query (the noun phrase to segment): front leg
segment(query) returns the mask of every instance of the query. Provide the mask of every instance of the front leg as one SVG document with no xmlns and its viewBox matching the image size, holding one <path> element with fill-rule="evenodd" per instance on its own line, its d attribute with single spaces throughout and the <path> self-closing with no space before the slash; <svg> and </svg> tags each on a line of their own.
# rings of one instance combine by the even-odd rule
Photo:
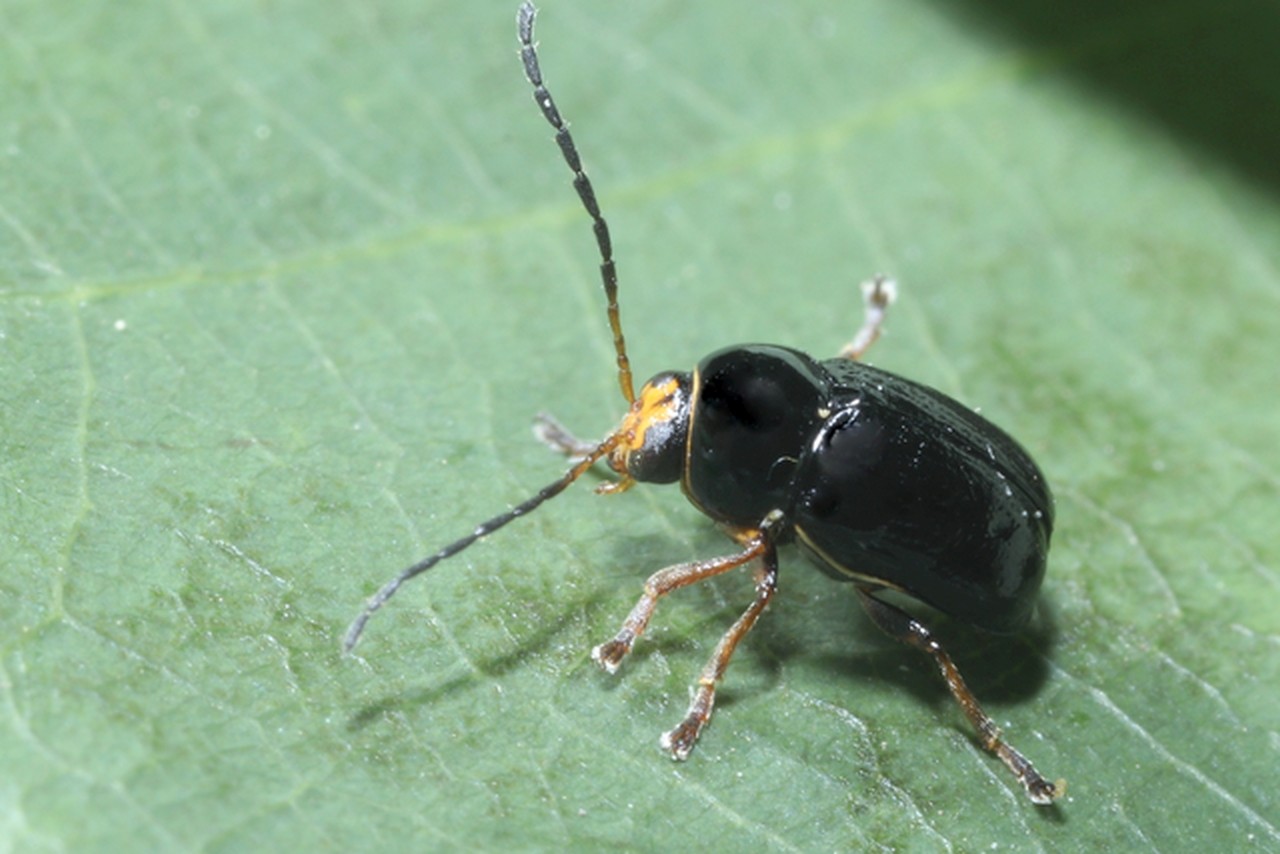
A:
<svg viewBox="0 0 1280 854">
<path fill-rule="evenodd" d="M 551 449 L 566 456 L 573 462 L 581 461 L 594 453 L 599 444 L 585 441 L 579 438 L 553 416 L 545 412 L 541 412 L 534 417 L 533 432 L 536 438 Z M 617 480 L 606 480 L 596 485 L 595 492 L 602 495 L 626 492 L 636 482 L 630 476 L 625 474 Z"/>
<path fill-rule="evenodd" d="M 609 673 L 615 672 L 649 623 L 659 599 L 671 591 L 720 574 L 758 559 L 759 563 L 755 572 L 756 596 L 752 603 L 723 636 L 699 677 L 692 702 L 684 720 L 661 738 L 662 747 L 676 759 L 686 758 L 712 713 L 716 685 L 726 669 L 737 646 L 754 625 L 775 592 L 777 581 L 777 558 L 774 543 L 785 523 L 783 512 L 776 510 L 766 516 L 758 528 L 733 531 L 733 536 L 744 545 L 740 552 L 723 557 L 674 565 L 654 573 L 646 582 L 644 592 L 613 639 L 594 648 L 592 658 Z"/>
<path fill-rule="evenodd" d="M 534 418 L 533 431 L 538 440 L 553 450 L 573 460 L 579 460 L 589 455 L 597 443 L 587 442 L 577 437 L 555 417 L 545 412 L 540 412 Z"/>
</svg>

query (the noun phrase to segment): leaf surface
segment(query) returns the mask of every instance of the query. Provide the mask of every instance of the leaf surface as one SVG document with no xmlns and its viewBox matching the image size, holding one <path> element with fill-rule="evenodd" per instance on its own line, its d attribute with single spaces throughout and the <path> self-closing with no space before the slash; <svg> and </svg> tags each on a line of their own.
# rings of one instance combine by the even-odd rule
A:
<svg viewBox="0 0 1280 854">
<path fill-rule="evenodd" d="M 394 572 L 551 482 L 563 464 L 531 440 L 530 416 L 545 408 L 586 436 L 602 435 L 621 413 L 588 224 L 514 57 L 514 6 L 504 3 L 21 3 L 0 8 L 3 114 L 0 130 L 0 444 L 0 847 L 19 850 L 677 850 L 1280 850 L 1280 548 L 1275 370 L 1280 321 L 1278 12 L 1263 4 L 842 3 L 546 3 L 538 30 L 545 76 L 573 129 L 615 235 L 626 327 L 639 374 L 689 366 L 720 345 L 758 339 L 833 354 L 858 324 L 858 280 L 884 270 L 903 288 L 871 360 L 977 405 L 1034 451 L 1058 494 L 1058 524 L 1037 626 L 1022 638 L 984 638 L 936 614 L 928 617 L 1010 740 L 1070 789 L 1056 808 L 1037 809 L 974 740 L 927 661 L 875 634 L 849 592 L 785 553 L 780 596 L 734 659 L 714 721 L 688 763 L 665 760 L 656 737 L 680 718 L 702 660 L 752 595 L 738 573 L 674 594 L 617 677 L 597 673 L 588 650 L 614 632 L 652 569 L 732 548 L 673 488 L 642 487 L 606 500 L 581 486 L 415 582 L 376 618 L 355 657 L 339 655 L 339 637 L 365 597 Z"/>
</svg>

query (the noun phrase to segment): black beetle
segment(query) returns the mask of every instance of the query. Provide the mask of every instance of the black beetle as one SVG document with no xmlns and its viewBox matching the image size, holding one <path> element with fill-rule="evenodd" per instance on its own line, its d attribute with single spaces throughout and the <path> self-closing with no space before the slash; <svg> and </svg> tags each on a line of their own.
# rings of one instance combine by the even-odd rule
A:
<svg viewBox="0 0 1280 854">
<path fill-rule="evenodd" d="M 685 759 L 711 715 L 716 686 L 737 647 L 776 592 L 778 545 L 795 542 L 819 567 L 837 580 L 852 581 L 868 616 L 886 633 L 933 656 L 951 692 L 989 749 L 1011 769 L 1036 804 L 1049 804 L 1063 792 L 1064 781 L 1049 782 L 1005 740 L 970 692 L 951 659 L 925 626 L 876 594 L 895 590 L 992 632 L 1011 632 L 1026 623 L 1043 578 L 1053 522 L 1053 498 L 1033 458 L 1013 439 L 987 420 L 939 391 L 856 361 L 877 337 L 894 285 L 880 276 L 865 285 L 866 321 L 838 358 L 819 362 L 789 347 L 746 344 L 722 349 L 703 359 L 693 372 L 660 372 L 635 393 L 618 311 L 616 271 L 608 229 L 568 129 L 543 83 L 533 39 L 535 8 L 525 1 L 516 16 L 522 61 L 537 104 L 552 127 L 581 201 L 593 222 L 622 392 L 631 408 L 618 427 L 599 443 L 581 442 L 548 416 L 540 416 L 537 431 L 544 441 L 577 461 L 565 475 L 513 509 L 481 524 L 473 532 L 398 574 L 371 598 L 344 638 L 344 651 L 351 652 L 371 616 L 407 581 L 559 494 L 601 459 L 621 476 L 596 488 L 599 493 L 620 493 L 637 482 L 680 483 L 688 499 L 742 547 L 732 555 L 674 565 L 654 573 L 615 638 L 593 649 L 593 659 L 613 673 L 647 626 L 659 598 L 676 589 L 747 564 L 753 564 L 756 598 L 724 635 L 700 675 L 687 716 L 661 739 L 674 758 Z"/>
</svg>

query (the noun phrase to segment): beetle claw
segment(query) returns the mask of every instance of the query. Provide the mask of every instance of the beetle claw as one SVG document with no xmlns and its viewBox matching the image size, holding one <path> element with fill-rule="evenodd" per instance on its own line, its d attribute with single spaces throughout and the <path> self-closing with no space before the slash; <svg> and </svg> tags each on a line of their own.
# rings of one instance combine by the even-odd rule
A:
<svg viewBox="0 0 1280 854">
<path fill-rule="evenodd" d="M 682 761 L 686 759 L 692 750 L 700 734 L 702 723 L 691 716 L 671 730 L 663 734 L 660 739 L 660 745 L 664 751 L 669 752 L 673 760 Z"/>
<path fill-rule="evenodd" d="M 628 654 L 631 644 L 615 639 L 594 647 L 591 654 L 593 659 L 604 670 L 610 674 L 616 673 L 623 659 Z"/>
<path fill-rule="evenodd" d="M 619 494 L 628 490 L 634 485 L 635 480 L 629 476 L 625 475 L 616 480 L 605 481 L 599 484 L 595 488 L 595 492 L 600 495 L 608 495 Z"/>
<path fill-rule="evenodd" d="M 1052 783 L 1038 777 L 1034 780 L 1025 783 L 1028 796 L 1032 802 L 1038 805 L 1050 805 L 1065 794 L 1066 786 L 1066 780 L 1061 778 Z"/>
</svg>

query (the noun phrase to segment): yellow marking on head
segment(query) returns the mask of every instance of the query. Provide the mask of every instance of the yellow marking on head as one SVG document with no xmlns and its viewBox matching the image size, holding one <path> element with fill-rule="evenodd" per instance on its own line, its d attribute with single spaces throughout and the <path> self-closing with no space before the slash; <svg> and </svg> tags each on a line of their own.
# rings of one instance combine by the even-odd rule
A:
<svg viewBox="0 0 1280 854">
<path fill-rule="evenodd" d="M 640 450 L 645 446 L 646 433 L 651 426 L 669 422 L 680 415 L 680 384 L 677 377 L 672 376 L 659 383 L 646 383 L 619 426 L 617 434 L 620 440 L 610 456 L 610 465 L 615 471 L 626 473 L 626 455 Z"/>
</svg>

